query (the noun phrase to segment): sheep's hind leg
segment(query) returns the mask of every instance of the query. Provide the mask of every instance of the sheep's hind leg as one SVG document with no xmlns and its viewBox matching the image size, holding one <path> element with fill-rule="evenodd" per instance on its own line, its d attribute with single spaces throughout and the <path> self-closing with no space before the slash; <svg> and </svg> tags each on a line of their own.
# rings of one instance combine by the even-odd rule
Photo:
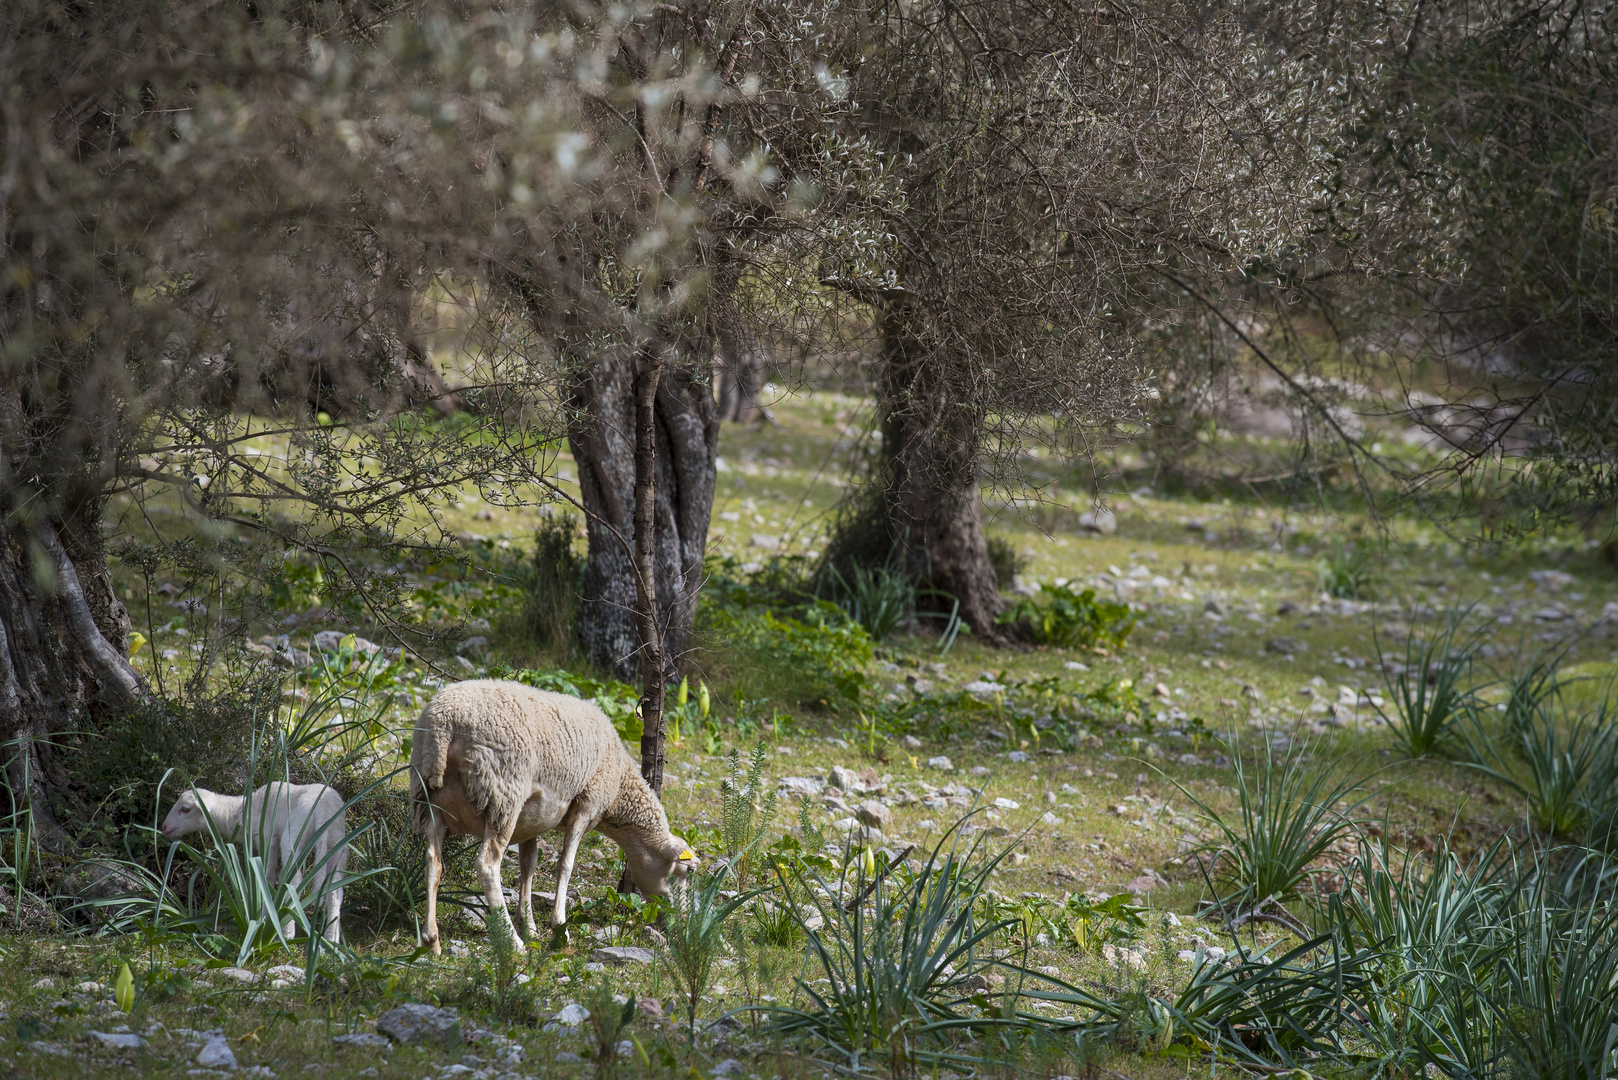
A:
<svg viewBox="0 0 1618 1080">
<path fill-rule="evenodd" d="M 515 820 L 499 825 L 489 821 L 477 861 L 478 878 L 483 887 L 486 903 L 485 920 L 491 933 L 497 932 L 491 920 L 502 920 L 513 944 L 519 940 L 505 903 L 501 878 L 501 870 L 504 854 L 515 825 Z"/>
<path fill-rule="evenodd" d="M 557 875 L 556 897 L 551 920 L 553 931 L 559 935 L 566 923 L 567 890 L 575 862 L 578 847 L 589 826 L 589 817 L 576 800 L 563 820 L 564 836 Z"/>
<path fill-rule="evenodd" d="M 526 937 L 530 940 L 534 939 L 538 933 L 533 910 L 532 885 L 535 877 L 538 861 L 538 839 L 530 839 L 519 844 L 519 859 L 520 875 L 518 889 L 519 909 Z"/>
<path fill-rule="evenodd" d="M 442 868 L 442 850 L 446 829 L 439 810 L 430 807 L 428 824 L 425 832 L 426 840 L 425 870 L 426 880 L 426 909 L 424 933 L 422 943 L 430 948 L 433 955 L 442 955 L 442 950 L 436 913 L 437 892 Z"/>
</svg>

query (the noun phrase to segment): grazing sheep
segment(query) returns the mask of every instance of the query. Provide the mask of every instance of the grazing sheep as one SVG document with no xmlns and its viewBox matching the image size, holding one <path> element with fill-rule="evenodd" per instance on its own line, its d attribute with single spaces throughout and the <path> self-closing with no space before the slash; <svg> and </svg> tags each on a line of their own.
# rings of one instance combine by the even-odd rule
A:
<svg viewBox="0 0 1618 1080">
<path fill-rule="evenodd" d="M 668 896 L 671 878 L 682 880 L 696 858 L 682 839 L 670 833 L 664 809 L 645 781 L 608 718 L 594 704 L 566 695 L 541 691 L 513 682 L 474 679 L 443 688 L 425 708 L 415 726 L 411 765 L 411 788 L 415 826 L 426 835 L 427 910 L 424 941 L 440 953 L 436 899 L 445 836 L 456 832 L 483 837 L 476 865 L 491 916 L 502 918 L 515 937 L 501 887 L 501 863 L 508 844 L 519 844 L 520 911 L 527 934 L 535 934 L 531 889 L 537 862 L 537 837 L 558 827 L 564 832 L 552 919 L 557 929 L 565 923 L 568 885 L 580 839 L 593 828 L 619 844 L 634 882 L 645 895 Z"/>
<path fill-rule="evenodd" d="M 269 878 L 279 884 L 281 867 L 301 852 L 312 856 L 319 889 L 345 869 L 347 857 L 345 805 L 339 793 L 326 785 L 273 782 L 252 791 L 250 807 L 246 797 L 226 795 L 195 787 L 181 795 L 161 825 L 163 836 L 173 839 L 205 830 L 210 818 L 219 837 L 237 839 L 245 817 L 249 819 L 254 853 L 262 855 Z M 338 941 L 343 890 L 336 887 L 325 894 L 326 920 L 323 933 L 328 940 Z M 296 890 L 301 886 L 302 858 L 291 869 L 290 885 Z M 282 930 L 290 938 L 295 928 L 289 922 Z"/>
</svg>

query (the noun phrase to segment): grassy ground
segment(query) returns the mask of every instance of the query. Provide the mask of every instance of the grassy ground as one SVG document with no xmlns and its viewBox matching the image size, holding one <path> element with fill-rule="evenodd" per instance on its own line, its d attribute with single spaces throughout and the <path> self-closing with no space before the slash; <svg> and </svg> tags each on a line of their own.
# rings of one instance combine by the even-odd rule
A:
<svg viewBox="0 0 1618 1080">
<path fill-rule="evenodd" d="M 985 649 L 964 636 L 945 653 L 930 635 L 901 635 L 877 648 L 861 703 L 811 708 L 715 640 L 695 663 L 713 682 L 716 715 L 734 721 L 738 686 L 754 723 L 685 731 L 670 747 L 666 805 L 675 828 L 711 849 L 728 751 L 766 744 L 770 786 L 789 776 L 812 782 L 784 788 L 773 831 L 795 832 L 800 816 L 832 833 L 867 801 L 879 802 L 885 848 L 934 844 L 971 804 L 988 804 L 973 825 L 1008 855 L 990 881 L 1007 904 L 1129 893 L 1142 927 L 1094 951 L 1029 924 L 1001 944 L 1027 950 L 1027 964 L 1105 993 L 1145 988 L 1171 996 L 1190 976 L 1198 948 L 1231 948 L 1230 933 L 1196 914 L 1210 887 L 1192 848 L 1212 834 L 1196 803 L 1229 813 L 1236 800 L 1231 755 L 1267 741 L 1362 782 L 1371 834 L 1418 853 L 1448 841 L 1467 852 L 1502 834 L 1528 836 L 1521 801 L 1499 782 L 1440 758 L 1413 763 L 1398 753 L 1377 712 L 1387 688 L 1375 658 L 1452 607 L 1471 604 L 1488 629 L 1481 655 L 1503 672 L 1529 653 L 1577 637 L 1567 664 L 1573 674 L 1603 676 L 1614 659 L 1602 619 L 1618 583 L 1576 538 L 1489 556 L 1465 551 L 1419 518 L 1381 522 L 1381 540 L 1355 562 L 1353 539 L 1376 532 L 1358 515 L 1309 503 L 1165 498 L 1145 488 L 1113 500 L 1117 529 L 1104 535 L 1077 529 L 1078 507 L 1016 510 L 990 492 L 990 528 L 1022 555 L 1022 590 L 1068 581 L 1135 604 L 1139 626 L 1121 650 Z M 335 963 L 313 986 L 236 982 L 179 934 L 73 935 L 19 932 L 0 938 L 0 1070 L 40 1078 L 134 1070 L 149 1076 L 195 1074 L 204 1031 L 222 1030 L 241 1065 L 283 1076 L 570 1076 L 593 1071 L 589 1034 L 540 1030 L 550 1016 L 601 986 L 675 1010 L 672 981 L 658 966 L 589 970 L 608 925 L 576 928 L 561 949 L 534 948 L 501 967 L 473 911 L 452 911 L 445 926 L 458 957 L 417 958 L 409 921 L 378 927 L 350 915 L 352 958 Z M 826 392 L 780 400 L 768 425 L 725 429 L 711 547 L 747 571 L 782 553 L 813 556 L 857 441 L 862 402 Z M 791 1047 L 745 1032 L 689 1044 L 668 1021 L 639 1017 L 626 1073 L 704 1076 L 730 1057 L 744 1075 L 819 1075 L 824 1068 Z M 700 1007 L 706 1019 L 752 1005 L 801 1001 L 802 947 L 742 943 L 722 957 Z M 523 1062 L 497 1061 L 488 1037 L 463 1049 L 339 1047 L 332 1036 L 370 1030 L 386 1009 L 410 999 L 458 1008 L 467 1039 L 486 1028 L 523 1046 Z M 1063 745 L 1029 724 L 1028 702 L 1044 693 L 1075 706 L 1127 681 L 1134 696 Z M 125 597 L 158 605 L 143 663 L 180 676 L 191 619 L 174 598 L 132 594 L 147 583 L 128 575 Z M 403 760 L 399 735 L 443 676 L 403 663 L 389 677 L 380 752 Z M 498 552 L 522 547 L 539 518 L 483 505 L 467 497 L 451 522 Z M 478 633 L 510 594 L 414 569 Z M 575 882 L 579 897 L 604 897 L 621 872 L 616 847 L 592 835 Z M 1110 1069 L 1132 1076 L 1185 1075 L 1193 1065 L 1116 1046 L 1102 1051 Z M 306 647 L 320 629 L 368 631 L 334 616 L 288 626 L 279 612 L 256 635 Z M 1053 1052 L 1022 1050 L 1006 1059 L 1003 1070 L 1049 1076 L 1079 1068 Z M 867 792 L 803 791 L 825 781 L 835 765 L 866 775 Z M 112 983 L 124 960 L 140 978 L 132 1014 L 114 1004 Z M 496 641 L 493 654 L 468 653 L 470 668 L 543 660 Z M 1322 595 L 1332 562 L 1361 579 L 1358 599 Z M 871 715 L 900 716 L 917 703 L 938 703 L 920 722 L 871 726 Z M 1283 930 L 1251 923 L 1240 935 L 1252 947 L 1282 940 Z M 144 1034 L 140 1050 L 109 1048 L 93 1032 Z M 1035 482 L 1069 485 L 1068 473 L 1031 464 Z M 940 723 L 963 692 L 978 704 Z M 255 972 L 300 956 L 258 956 Z M 652 945 L 652 933 L 632 927 L 632 944 Z M 463 850 L 457 883 L 470 890 Z"/>
</svg>

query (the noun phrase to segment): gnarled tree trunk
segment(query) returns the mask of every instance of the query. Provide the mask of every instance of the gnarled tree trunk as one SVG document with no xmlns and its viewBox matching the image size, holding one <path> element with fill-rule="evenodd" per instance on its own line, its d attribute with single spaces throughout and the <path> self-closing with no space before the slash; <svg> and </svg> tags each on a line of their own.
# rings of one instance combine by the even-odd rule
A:
<svg viewBox="0 0 1618 1080">
<path fill-rule="evenodd" d="M 59 821 L 70 787 L 58 740 L 77 740 L 75 734 L 99 730 L 104 710 L 128 707 L 147 693 L 125 658 L 130 619 L 115 593 L 99 545 L 99 530 L 81 519 L 76 529 L 43 523 L 31 531 L 0 522 L 0 745 L 0 755 L 18 811 L 25 799 L 40 841 L 56 847 L 66 838 Z"/>
<path fill-rule="evenodd" d="M 764 357 L 756 341 L 748 341 L 734 331 L 724 331 L 719 338 L 719 368 L 715 378 L 718 416 L 723 421 L 739 423 L 754 423 L 771 418 L 769 412 L 759 403 L 764 371 Z"/>
<path fill-rule="evenodd" d="M 906 570 L 924 587 L 950 594 L 959 602 L 959 615 L 985 643 L 1004 644 L 1008 635 L 994 620 L 1003 608 L 980 517 L 980 496 L 977 478 L 981 408 L 970 393 L 951 383 L 947 359 L 926 346 L 911 329 L 909 305 L 901 299 L 885 302 L 881 318 L 882 362 L 878 385 L 882 458 L 876 475 L 890 539 Z"/>
<path fill-rule="evenodd" d="M 636 621 L 636 574 L 634 565 L 636 450 L 636 361 L 633 356 L 609 353 L 596 357 L 572 384 L 568 430 L 585 509 L 588 558 L 579 633 L 586 656 L 632 682 L 642 676 L 640 636 Z M 661 372 L 652 409 L 655 435 L 654 484 L 656 622 L 662 643 L 662 678 L 673 678 L 690 648 L 715 484 L 715 465 L 719 424 L 706 380 L 669 361 Z"/>
</svg>

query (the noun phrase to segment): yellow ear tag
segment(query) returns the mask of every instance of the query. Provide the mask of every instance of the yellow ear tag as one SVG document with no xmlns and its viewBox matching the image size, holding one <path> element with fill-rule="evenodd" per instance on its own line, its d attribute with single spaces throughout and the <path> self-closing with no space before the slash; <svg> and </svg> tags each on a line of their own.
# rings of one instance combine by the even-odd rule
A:
<svg viewBox="0 0 1618 1080">
<path fill-rule="evenodd" d="M 687 861 L 695 859 L 696 857 L 693 851 L 688 848 L 683 851 L 678 857 L 678 861 Z"/>
</svg>

